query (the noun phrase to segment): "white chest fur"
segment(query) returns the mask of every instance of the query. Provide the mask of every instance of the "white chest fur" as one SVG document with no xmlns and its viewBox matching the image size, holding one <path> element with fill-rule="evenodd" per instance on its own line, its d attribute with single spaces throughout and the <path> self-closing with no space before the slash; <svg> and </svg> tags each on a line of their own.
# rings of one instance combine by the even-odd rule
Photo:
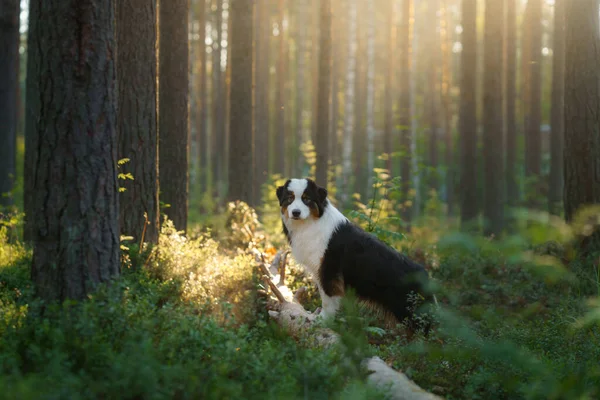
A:
<svg viewBox="0 0 600 400">
<path fill-rule="evenodd" d="M 283 219 L 290 235 L 291 241 L 292 254 L 296 261 L 304 266 L 310 275 L 317 276 L 321 263 L 331 237 L 340 224 L 346 222 L 347 218 L 329 203 L 320 219 L 312 219 L 300 221 L 295 221 L 284 217 Z"/>
</svg>

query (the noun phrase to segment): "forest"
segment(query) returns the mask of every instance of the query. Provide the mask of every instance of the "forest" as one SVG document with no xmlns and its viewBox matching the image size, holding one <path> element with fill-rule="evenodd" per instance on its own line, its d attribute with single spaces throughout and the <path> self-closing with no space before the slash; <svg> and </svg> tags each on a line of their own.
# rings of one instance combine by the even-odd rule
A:
<svg viewBox="0 0 600 400">
<path fill-rule="evenodd" d="M 0 0 L 0 399 L 600 399 L 600 2 L 591 0 Z M 391 324 L 348 290 L 334 319 L 319 318 L 323 297 L 314 280 L 292 253 L 282 226 L 284 207 L 276 191 L 291 178 L 310 178 L 327 191 L 329 202 L 362 229 L 425 268 L 435 294 L 432 331 L 409 333 L 404 321 Z"/>
</svg>

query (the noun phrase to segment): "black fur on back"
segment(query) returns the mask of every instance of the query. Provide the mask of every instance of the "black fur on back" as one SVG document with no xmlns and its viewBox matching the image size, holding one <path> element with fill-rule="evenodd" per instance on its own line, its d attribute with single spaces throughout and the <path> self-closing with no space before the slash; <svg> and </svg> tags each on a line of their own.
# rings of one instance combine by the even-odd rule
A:
<svg viewBox="0 0 600 400">
<path fill-rule="evenodd" d="M 419 264 L 413 261 L 351 222 L 347 222 L 340 225 L 330 240 L 322 262 L 319 277 L 325 293 L 331 296 L 335 289 L 335 284 L 342 279 L 345 287 L 353 289 L 358 297 L 376 304 L 392 314 L 401 322 L 408 317 L 409 327 L 414 327 L 414 315 L 410 310 L 409 294 L 413 293 L 421 295 L 424 299 L 424 304 L 433 302 L 433 296 L 428 289 L 429 276 L 426 270 Z M 427 335 L 431 324 L 424 327 Z"/>
</svg>

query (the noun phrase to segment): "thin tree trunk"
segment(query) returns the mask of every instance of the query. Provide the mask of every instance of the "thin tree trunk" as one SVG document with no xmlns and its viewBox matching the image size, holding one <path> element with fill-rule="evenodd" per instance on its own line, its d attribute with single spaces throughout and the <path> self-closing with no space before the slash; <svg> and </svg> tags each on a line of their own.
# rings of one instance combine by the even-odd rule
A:
<svg viewBox="0 0 600 400">
<path fill-rule="evenodd" d="M 438 84 L 440 58 L 439 53 L 440 48 L 438 34 L 439 19 L 437 16 L 439 6 L 438 0 L 434 0 L 429 3 L 428 15 L 431 22 L 432 32 L 430 32 L 430 46 L 428 68 L 428 84 L 429 132 L 429 166 L 430 171 L 429 182 L 429 188 L 438 190 L 438 166 L 439 162 L 438 157 L 439 133 L 439 113 L 438 98 L 440 92 Z"/>
<path fill-rule="evenodd" d="M 497 17 L 503 14 L 503 0 L 487 0 L 485 6 L 484 59 L 483 134 L 484 184 L 484 231 L 486 235 L 498 235 L 502 233 L 504 219 L 503 210 L 504 206 L 503 163 L 502 106 L 503 102 L 502 95 L 502 46 L 498 44 L 498 38 L 502 38 L 503 19 Z"/>
<path fill-rule="evenodd" d="M 161 202 L 170 205 L 165 210 L 166 215 L 171 219 L 177 229 L 185 231 L 187 227 L 188 185 L 188 78 L 188 0 L 171 0 L 167 7 L 165 2 L 159 6 L 159 153 L 160 166 L 159 173 Z"/>
<path fill-rule="evenodd" d="M 367 78 L 366 101 L 366 128 L 367 136 L 366 140 L 367 162 L 367 191 L 369 194 L 373 185 L 374 153 L 374 138 L 375 134 L 374 119 L 375 76 L 375 41 L 376 11 L 373 2 L 367 2 L 367 17 L 368 21 L 367 30 Z"/>
<path fill-rule="evenodd" d="M 0 0 L 0 78 L 0 125 L 0 206 L 5 207 L 11 206 L 14 201 L 12 193 L 16 176 L 16 136 L 18 121 L 19 49 L 19 30 L 20 0 Z"/>
<path fill-rule="evenodd" d="M 445 178 L 447 212 L 450 217 L 454 214 L 454 169 L 454 148 L 452 130 L 452 115 L 450 89 L 452 84 L 452 75 L 450 61 L 450 50 L 452 42 L 450 32 L 449 16 L 447 0 L 442 0 L 441 14 L 440 19 L 440 38 L 442 74 L 442 85 L 441 89 L 443 122 L 443 127 L 445 146 L 446 180 Z"/>
<path fill-rule="evenodd" d="M 598 12 L 598 2 L 594 0 L 579 0 L 565 2 L 565 31 L 566 35 L 565 48 L 565 67 L 564 172 L 564 209 L 567 222 L 572 221 L 577 213 L 584 207 L 600 203 L 600 88 L 598 84 L 600 80 L 600 48 Z M 583 248 L 587 250 L 589 245 L 600 246 L 600 230 L 596 229 L 595 234 L 584 241 Z"/>
<path fill-rule="evenodd" d="M 542 27 L 542 0 L 529 0 L 528 2 L 531 8 L 531 23 L 530 27 L 531 31 L 531 50 L 529 64 L 530 89 L 529 96 L 528 120 L 525 144 L 525 171 L 527 177 L 536 177 L 539 179 L 541 172 L 541 138 L 540 134 L 541 116 L 541 49 Z"/>
<path fill-rule="evenodd" d="M 365 160 L 364 145 L 366 140 L 365 117 L 365 110 L 366 86 L 367 82 L 366 75 L 366 71 L 365 20 L 364 13 L 366 9 L 363 1 L 358 3 L 357 14 L 362 17 L 357 19 L 357 42 L 356 59 L 357 65 L 356 69 L 354 113 L 355 117 L 353 160 L 353 174 L 354 178 L 353 191 L 365 196 L 366 192 L 365 182 L 367 181 L 365 173 Z"/>
<path fill-rule="evenodd" d="M 346 65 L 345 99 L 344 104 L 344 132 L 342 162 L 342 194 L 341 198 L 342 204 L 347 204 L 349 199 L 350 191 L 350 179 L 352 172 L 352 157 L 354 133 L 356 126 L 355 116 L 354 112 L 355 98 L 356 65 L 357 29 L 357 5 L 356 0 L 349 0 L 347 4 L 348 16 L 348 49 Z"/>
<path fill-rule="evenodd" d="M 225 133 L 221 130 L 222 126 L 221 121 L 223 117 L 224 100 L 222 94 L 222 88 L 223 74 L 221 66 L 222 58 L 222 49 L 221 45 L 222 37 L 222 16 L 223 12 L 222 7 L 222 0 L 214 0 L 213 7 L 215 9 L 214 20 L 214 24 L 212 58 L 212 131 L 211 139 L 212 141 L 212 159 L 213 191 L 218 198 L 222 191 L 224 176 L 223 172 L 224 156 L 221 151 L 223 147 L 224 137 Z"/>
<path fill-rule="evenodd" d="M 551 152 L 548 200 L 549 212 L 556 214 L 560 214 L 563 189 L 563 160 L 564 122 L 564 89 L 565 84 L 564 79 L 565 60 L 564 15 L 565 0 L 555 0 L 554 23 L 553 61 L 552 74 L 551 125 L 551 133 L 550 148 Z"/>
<path fill-rule="evenodd" d="M 304 126 L 304 109 L 306 86 L 305 88 L 306 53 L 306 32 L 307 26 L 305 6 L 299 1 L 297 1 L 296 16 L 296 53 L 295 108 L 296 138 L 297 158 L 295 167 L 294 176 L 299 176 L 303 173 L 305 162 L 299 150 L 308 138 L 306 136 Z"/>
<path fill-rule="evenodd" d="M 156 41 L 157 37 L 156 24 L 156 1 L 117 2 L 117 56 L 118 66 L 117 73 L 119 86 L 118 139 L 118 159 L 129 158 L 129 162 L 121 166 L 121 172 L 133 174 L 133 180 L 121 181 L 120 185 L 126 190 L 120 194 L 120 231 L 122 235 L 131 235 L 138 243 L 144 234 L 144 241 L 157 244 L 159 221 L 158 182 L 158 156 L 157 115 L 156 111 L 157 101 L 157 64 Z"/>
<path fill-rule="evenodd" d="M 286 66 L 288 57 L 287 50 L 288 37 L 284 34 L 283 22 L 284 24 L 286 0 L 279 0 L 278 5 L 278 28 L 279 32 L 278 43 L 278 63 L 277 74 L 276 103 L 277 108 L 276 113 L 276 126 L 274 134 L 275 138 L 275 172 L 281 174 L 285 174 L 286 167 L 285 163 L 286 159 L 286 138 L 287 134 L 285 120 L 287 107 L 285 99 L 285 86 L 287 74 L 287 70 Z"/>
<path fill-rule="evenodd" d="M 340 2 L 333 0 L 332 3 L 333 14 L 332 21 L 333 24 L 332 29 L 332 57 L 331 98 L 330 127 L 330 139 L 329 143 L 331 164 L 335 165 L 339 164 L 340 160 L 339 147 L 340 147 L 339 136 L 339 93 L 340 87 L 339 83 L 342 69 L 344 62 L 340 54 L 343 47 L 340 32 L 342 32 L 342 14 L 346 7 L 340 7 Z"/>
<path fill-rule="evenodd" d="M 32 0 L 29 26 L 31 30 L 29 44 L 38 50 L 30 51 L 33 75 L 28 76 L 39 92 L 28 90 L 28 94 L 35 95 L 39 100 L 28 103 L 28 116 L 37 115 L 31 123 L 28 133 L 37 135 L 33 172 L 33 240 L 34 246 L 31 276 L 39 296 L 47 301 L 71 299 L 84 299 L 99 283 L 107 283 L 119 274 L 119 214 L 117 182 L 117 90 L 115 64 L 116 45 L 114 28 L 115 6 L 113 1 L 81 0 L 74 2 L 54 2 L 43 0 Z"/>
<path fill-rule="evenodd" d="M 330 90 L 331 68 L 331 4 L 330 0 L 321 0 L 320 13 L 320 41 L 318 81 L 317 112 L 317 130 L 315 146 L 316 148 L 316 169 L 315 174 L 316 182 L 321 186 L 326 188 L 328 184 L 329 142 L 328 138 L 329 128 L 329 112 Z"/>
<path fill-rule="evenodd" d="M 416 171 L 413 167 L 413 155 L 414 151 L 413 147 L 412 110 L 412 90 L 411 67 L 412 61 L 411 52 L 413 51 L 411 43 L 413 36 L 411 26 L 411 18 L 413 6 L 412 0 L 402 0 L 401 19 L 398 35 L 400 56 L 399 65 L 400 92 L 399 107 L 400 143 L 401 159 L 400 167 L 402 194 L 404 202 L 403 213 L 403 218 L 406 223 L 410 223 L 412 208 L 409 204 L 412 198 L 410 194 L 412 175 Z M 417 187 L 416 183 L 412 183 Z"/>
<path fill-rule="evenodd" d="M 462 0 L 462 25 L 463 29 L 461 61 L 461 80 L 460 117 L 460 138 L 462 158 L 461 169 L 461 183 L 460 187 L 461 199 L 461 221 L 464 225 L 474 222 L 478 214 L 477 181 L 477 142 L 478 138 L 477 131 L 476 106 L 477 102 L 476 91 L 476 82 L 477 60 L 476 54 L 477 44 L 476 18 L 477 14 L 477 0 Z"/>
<path fill-rule="evenodd" d="M 383 151 L 386 155 L 385 168 L 392 174 L 392 163 L 393 141 L 392 139 L 394 126 L 393 115 L 393 69 L 394 39 L 395 28 L 394 25 L 394 0 L 389 0 L 386 5 L 386 18 L 384 28 L 386 33 L 387 47 L 387 52 L 388 56 L 386 62 L 384 97 L 384 110 Z M 404 52 L 403 47 L 399 51 Z"/>
<path fill-rule="evenodd" d="M 517 183 L 517 141 L 518 133 L 516 111 L 516 98 L 517 94 L 516 89 L 517 65 L 516 14 L 516 0 L 506 0 L 506 66 L 506 78 L 505 83 L 506 103 L 506 147 L 505 151 L 506 155 L 505 177 L 506 181 L 506 202 L 509 207 L 513 207 L 517 205 L 519 193 L 519 189 Z"/>
<path fill-rule="evenodd" d="M 208 185 L 209 162 L 208 149 L 207 112 L 208 103 L 207 98 L 207 71 L 206 32 L 206 0 L 198 0 L 198 6 L 197 18 L 199 22 L 199 30 L 198 49 L 195 50 L 199 53 L 198 62 L 200 66 L 198 89 L 199 93 L 197 129 L 197 142 L 198 144 L 196 157 L 198 158 L 200 167 L 199 176 L 199 186 L 202 191 L 206 190 Z"/>
<path fill-rule="evenodd" d="M 269 65 L 269 50 L 270 46 L 269 42 L 270 18 L 269 2 L 266 0 L 257 0 L 256 5 L 255 24 L 256 28 L 254 33 L 255 41 L 255 70 L 254 111 L 255 133 L 255 147 L 258 155 L 254 161 L 255 170 L 254 177 L 257 190 L 255 192 L 254 204 L 260 203 L 260 187 L 266 182 L 268 173 L 269 137 Z"/>
<path fill-rule="evenodd" d="M 231 6 L 231 18 L 232 34 L 230 39 L 231 51 L 231 113 L 230 117 L 231 139 L 231 147 L 229 153 L 229 179 L 230 185 L 228 196 L 230 200 L 241 200 L 251 203 L 254 196 L 253 167 L 254 147 L 252 121 L 253 115 L 252 101 L 253 29 L 253 0 L 233 0 Z"/>
</svg>

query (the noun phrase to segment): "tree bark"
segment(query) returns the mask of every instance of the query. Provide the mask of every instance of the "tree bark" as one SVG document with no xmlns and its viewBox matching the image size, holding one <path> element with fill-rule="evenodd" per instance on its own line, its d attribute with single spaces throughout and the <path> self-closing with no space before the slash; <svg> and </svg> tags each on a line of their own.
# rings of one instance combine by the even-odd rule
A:
<svg viewBox="0 0 600 400">
<path fill-rule="evenodd" d="M 366 91 L 367 80 L 366 78 L 367 68 L 366 66 L 365 25 L 367 17 L 363 17 L 364 13 L 367 11 L 364 2 L 358 2 L 357 14 L 362 17 L 357 19 L 357 41 L 356 60 L 355 99 L 353 112 L 355 116 L 354 142 L 353 161 L 352 160 L 354 178 L 353 191 L 360 194 L 364 197 L 367 191 L 365 185 L 367 181 L 365 172 L 370 173 L 370 171 L 366 171 L 364 166 L 366 159 L 365 155 L 366 131 L 365 125 Z"/>
<path fill-rule="evenodd" d="M 565 50 L 565 75 L 564 164 L 564 208 L 566 221 L 570 222 L 582 207 L 600 203 L 600 89 L 598 83 L 600 79 L 600 48 L 598 12 L 598 2 L 594 0 L 580 0 L 576 2 L 571 1 L 565 2 L 565 29 L 566 35 Z M 595 245 L 600 245 L 600 230 L 597 229 L 591 239 Z"/>
<path fill-rule="evenodd" d="M 206 0 L 199 0 L 198 5 L 197 18 L 199 22 L 199 26 L 198 51 L 199 56 L 197 61 L 200 65 L 200 72 L 198 78 L 199 82 L 198 85 L 199 95 L 197 129 L 197 142 L 198 144 L 196 157 L 198 158 L 200 167 L 199 176 L 199 185 L 202 190 L 206 190 L 208 186 L 209 162 L 208 148 L 207 113 L 208 102 L 207 93 L 207 69 L 206 34 Z"/>
<path fill-rule="evenodd" d="M 447 0 L 442 0 L 441 14 L 440 45 L 441 49 L 442 87 L 441 91 L 442 101 L 443 127 L 445 146 L 445 159 L 446 175 L 445 179 L 447 212 L 449 216 L 454 216 L 454 203 L 455 185 L 454 181 L 455 169 L 454 145 L 453 141 L 452 106 L 450 91 L 452 85 L 451 56 L 450 52 L 452 41 L 450 31 L 449 14 Z"/>
<path fill-rule="evenodd" d="M 564 14 L 565 0 L 555 0 L 554 21 L 552 83 L 551 108 L 550 169 L 548 200 L 549 212 L 555 214 L 560 214 L 563 189 L 563 153 L 564 119 L 565 60 Z"/>
<path fill-rule="evenodd" d="M 321 187 L 328 187 L 329 142 L 328 138 L 329 128 L 329 112 L 330 90 L 331 66 L 331 0 L 321 0 L 320 13 L 320 34 L 318 84 L 317 109 L 317 130 L 315 146 L 316 148 L 316 169 L 315 173 L 316 181 Z"/>
<path fill-rule="evenodd" d="M 286 140 L 287 134 L 285 122 L 286 118 L 287 105 L 285 99 L 285 87 L 287 72 L 287 60 L 288 56 L 287 49 L 288 38 L 284 33 L 284 29 L 283 25 L 285 16 L 286 0 L 278 0 L 278 28 L 279 32 L 278 41 L 278 58 L 276 97 L 275 103 L 276 105 L 276 122 L 274 135 L 275 139 L 275 172 L 281 174 L 285 174 L 286 166 Z"/>
<path fill-rule="evenodd" d="M 412 209 L 407 205 L 411 199 L 410 194 L 413 169 L 413 151 L 412 128 L 411 105 L 412 101 L 411 90 L 411 55 L 412 49 L 411 42 L 412 38 L 411 17 L 413 6 L 412 0 L 403 0 L 402 4 L 400 25 L 398 33 L 400 50 L 399 71 L 399 84 L 400 88 L 399 111 L 400 139 L 400 150 L 402 154 L 401 158 L 400 167 L 402 194 L 404 202 L 403 218 L 406 223 L 410 223 Z"/>
<path fill-rule="evenodd" d="M 98 284 L 108 282 L 120 273 L 117 174 L 117 91 L 115 67 L 116 46 L 114 32 L 115 3 L 111 1 L 87 0 L 68 2 L 37 0 L 29 2 L 33 12 L 29 21 L 31 45 L 36 48 L 28 62 L 36 65 L 28 70 L 36 72 L 28 78 L 36 83 L 29 87 L 28 94 L 37 96 L 37 101 L 28 102 L 28 116 L 37 116 L 28 133 L 37 135 L 33 173 L 33 244 L 32 278 L 39 296 L 46 300 L 84 299 Z M 38 88 L 38 93 L 31 92 L 33 88 Z"/>
<path fill-rule="evenodd" d="M 161 167 L 159 171 L 160 187 L 160 201 L 171 206 L 164 211 L 172 221 L 177 229 L 185 231 L 187 227 L 188 184 L 188 100 L 188 4 L 187 0 L 170 0 L 168 7 L 166 2 L 159 5 L 159 158 Z"/>
<path fill-rule="evenodd" d="M 525 172 L 527 177 L 536 177 L 539 179 L 541 172 L 541 138 L 540 134 L 541 116 L 541 60 L 542 20 L 542 0 L 529 0 L 530 10 L 531 48 L 529 64 L 529 75 L 530 79 L 529 94 L 529 106 L 527 116 L 527 128 L 525 144 Z"/>
<path fill-rule="evenodd" d="M 485 6 L 484 60 L 483 135 L 484 183 L 484 234 L 489 235 L 498 235 L 502 233 L 504 218 L 503 152 L 502 111 L 503 105 L 502 90 L 502 46 L 497 44 L 498 38 L 502 37 L 503 21 L 499 16 L 503 15 L 504 5 L 502 0 L 487 0 Z"/>
<path fill-rule="evenodd" d="M 505 33 L 506 47 L 506 65 L 505 90 L 506 118 L 505 122 L 506 130 L 506 164 L 505 168 L 506 190 L 506 202 L 509 207 L 513 207 L 517 205 L 519 190 L 517 183 L 517 141 L 518 133 L 516 113 L 516 99 L 517 95 L 516 88 L 517 62 L 516 56 L 517 52 L 516 27 L 516 0 L 506 0 L 506 20 Z"/>
<path fill-rule="evenodd" d="M 253 197 L 253 163 L 254 147 L 252 121 L 252 77 L 253 49 L 252 45 L 253 35 L 253 0 L 234 0 L 231 4 L 231 12 L 232 34 L 230 43 L 231 47 L 231 114 L 230 119 L 231 139 L 231 146 L 229 154 L 229 177 L 230 187 L 228 192 L 230 201 L 239 200 L 250 202 Z"/>
<path fill-rule="evenodd" d="M 477 32 L 476 28 L 477 0 L 462 0 L 462 22 L 463 30 L 460 79 L 460 138 L 462 158 L 461 167 L 461 182 L 460 186 L 461 202 L 461 221 L 463 225 L 474 222 L 478 214 L 477 183 L 477 142 L 478 138 L 477 131 L 476 106 L 477 102 L 476 91 L 477 51 Z"/>
<path fill-rule="evenodd" d="M 18 119 L 19 51 L 19 42 L 20 0 L 0 0 L 0 78 L 0 125 L 0 206 L 4 208 L 12 205 L 14 201 L 12 192 L 16 178 L 16 135 Z"/>
<path fill-rule="evenodd" d="M 429 189 L 438 189 L 438 171 L 439 157 L 438 153 L 439 137 L 439 109 L 438 100 L 440 91 L 439 88 L 439 69 L 440 61 L 439 52 L 440 50 L 438 33 L 439 19 L 437 15 L 439 7 L 438 0 L 434 0 L 429 3 L 427 11 L 431 22 L 432 32 L 430 32 L 430 46 L 428 66 L 428 102 L 429 138 Z"/>
<path fill-rule="evenodd" d="M 352 157 L 354 133 L 356 129 L 356 125 L 354 109 L 355 99 L 356 64 L 357 30 L 357 5 L 356 0 L 349 0 L 347 4 L 348 18 L 347 58 L 346 65 L 344 113 L 344 131 L 342 161 L 342 196 L 340 197 L 342 204 L 347 205 L 350 196 L 351 184 L 350 180 L 352 173 Z"/>
<path fill-rule="evenodd" d="M 387 52 L 384 82 L 384 102 L 383 109 L 384 113 L 383 140 L 383 151 L 387 156 L 385 163 L 385 167 L 392 175 L 392 170 L 393 134 L 394 126 L 393 103 L 393 72 L 394 36 L 395 29 L 394 26 L 394 0 L 390 0 L 386 3 L 386 16 L 385 23 L 383 27 L 384 29 L 387 47 Z M 400 51 L 402 55 L 404 50 L 402 47 Z"/>
<path fill-rule="evenodd" d="M 367 161 L 367 184 L 366 191 L 370 194 L 373 183 L 374 153 L 374 138 L 375 134 L 374 119 L 375 78 L 375 50 L 376 12 L 375 7 L 372 2 L 367 2 L 367 42 L 366 46 L 367 50 L 367 63 L 366 106 L 366 129 L 367 139 L 366 143 Z"/>
<path fill-rule="evenodd" d="M 224 177 L 224 155 L 221 150 L 224 142 L 225 133 L 222 129 L 223 109 L 225 106 L 222 94 L 223 78 L 223 74 L 221 65 L 222 59 L 222 49 L 221 45 L 222 37 L 222 16 L 223 12 L 222 7 L 222 0 L 213 0 L 215 12 L 214 17 L 214 27 L 212 55 L 212 116 L 211 120 L 212 126 L 211 144 L 212 152 L 211 157 L 212 171 L 212 181 L 214 194 L 218 197 L 221 193 Z"/>
<path fill-rule="evenodd" d="M 133 180 L 120 181 L 120 185 L 126 190 L 120 194 L 120 234 L 133 236 L 136 241 L 143 239 L 150 243 L 157 243 L 159 222 L 158 181 L 158 154 L 157 115 L 156 111 L 157 99 L 156 8 L 156 0 L 133 1 L 118 1 L 117 6 L 117 55 L 118 67 L 117 71 L 119 95 L 118 130 L 118 159 L 129 158 L 129 162 L 121 166 L 121 172 L 133 174 Z"/>
<path fill-rule="evenodd" d="M 296 148 L 300 149 L 301 145 L 309 139 L 304 126 L 305 97 L 306 89 L 305 77 L 306 69 L 306 40 L 307 35 L 306 31 L 308 22 L 306 16 L 306 7 L 299 1 L 297 1 L 295 10 L 296 46 L 296 50 L 295 55 L 296 59 L 295 88 L 295 114 Z M 294 176 L 300 176 L 303 172 L 305 163 L 298 149 L 295 153 L 297 158 L 295 163 Z"/>
</svg>

